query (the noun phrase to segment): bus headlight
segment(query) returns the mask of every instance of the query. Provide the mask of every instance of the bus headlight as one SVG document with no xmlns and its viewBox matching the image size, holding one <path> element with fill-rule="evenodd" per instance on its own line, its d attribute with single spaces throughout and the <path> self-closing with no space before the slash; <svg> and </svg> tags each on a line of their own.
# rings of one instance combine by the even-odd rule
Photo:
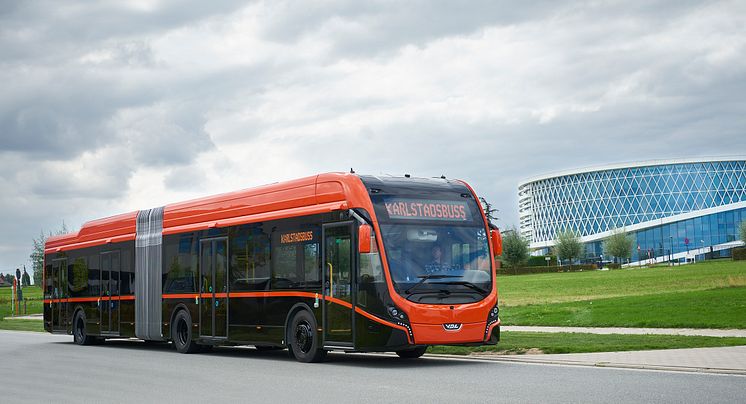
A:
<svg viewBox="0 0 746 404">
<path fill-rule="evenodd" d="M 409 337 L 410 343 L 414 341 L 414 337 L 413 332 L 406 314 L 400 309 L 394 306 L 388 306 L 387 309 L 388 314 L 394 319 L 394 323 L 405 328 Z"/>
<path fill-rule="evenodd" d="M 408 319 L 405 313 L 400 309 L 394 306 L 388 306 L 387 310 L 390 316 L 396 320 L 401 322 L 405 322 L 408 323 Z"/>
<path fill-rule="evenodd" d="M 487 318 L 484 337 L 485 341 L 490 338 L 489 337 L 490 327 L 499 321 L 499 309 L 497 305 L 495 305 L 489 312 Z"/>
</svg>

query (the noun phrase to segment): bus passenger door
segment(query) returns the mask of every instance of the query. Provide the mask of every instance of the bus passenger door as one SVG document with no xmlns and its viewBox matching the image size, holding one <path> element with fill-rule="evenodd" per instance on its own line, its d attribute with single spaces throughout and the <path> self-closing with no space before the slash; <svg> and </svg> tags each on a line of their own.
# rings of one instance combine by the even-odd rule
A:
<svg viewBox="0 0 746 404">
<path fill-rule="evenodd" d="M 51 311 L 52 331 L 65 331 L 67 323 L 66 315 L 67 307 L 67 303 L 63 300 L 67 298 L 67 263 L 66 259 L 61 259 L 52 261 L 51 283 L 52 281 L 52 296 Z"/>
<path fill-rule="evenodd" d="M 109 293 L 108 300 L 108 312 L 109 318 L 108 325 L 108 329 L 103 329 L 113 334 L 119 334 L 119 323 L 120 303 L 119 299 L 120 293 L 120 255 L 119 251 L 115 251 L 108 254 L 110 258 L 109 279 L 109 285 L 108 289 Z"/>
<path fill-rule="evenodd" d="M 323 292 L 324 296 L 322 317 L 323 339 L 325 347 L 353 347 L 353 330 L 354 302 L 352 294 L 354 287 L 353 282 L 355 278 L 353 273 L 354 263 L 352 228 L 352 222 L 324 225 L 322 230 L 323 238 L 322 262 L 324 263 L 323 278 Z"/>
<path fill-rule="evenodd" d="M 228 288 L 227 263 L 227 238 L 222 238 L 201 241 L 199 266 L 200 270 L 199 284 L 200 298 L 199 308 L 200 336 L 210 338 L 227 338 L 227 311 L 228 300 L 227 296 Z"/>
<path fill-rule="evenodd" d="M 99 298 L 98 303 L 100 319 L 100 326 L 101 334 L 105 334 L 109 333 L 110 327 L 110 276 L 112 264 L 111 253 L 103 253 L 100 255 Z"/>
</svg>

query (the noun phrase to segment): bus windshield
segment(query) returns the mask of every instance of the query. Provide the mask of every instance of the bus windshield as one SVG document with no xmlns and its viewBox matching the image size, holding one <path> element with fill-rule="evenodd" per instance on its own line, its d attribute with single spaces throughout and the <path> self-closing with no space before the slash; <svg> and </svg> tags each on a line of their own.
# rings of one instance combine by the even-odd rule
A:
<svg viewBox="0 0 746 404">
<path fill-rule="evenodd" d="M 387 223 L 380 225 L 392 279 L 398 293 L 412 301 L 443 304 L 470 302 L 481 300 L 488 294 L 492 286 L 492 281 L 486 231 L 483 227 L 467 226 Z"/>
<path fill-rule="evenodd" d="M 481 210 L 471 191 L 462 182 L 443 179 L 383 178 L 369 176 L 362 178 L 370 193 L 380 229 L 391 280 L 397 293 L 413 302 L 432 304 L 453 304 L 477 302 L 488 296 L 494 287 L 486 226 Z"/>
</svg>

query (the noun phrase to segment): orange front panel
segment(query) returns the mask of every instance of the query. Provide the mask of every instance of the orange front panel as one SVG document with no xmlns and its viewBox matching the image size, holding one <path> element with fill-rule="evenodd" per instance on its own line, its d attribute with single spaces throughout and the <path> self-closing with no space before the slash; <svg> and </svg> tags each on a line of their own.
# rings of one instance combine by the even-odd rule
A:
<svg viewBox="0 0 746 404">
<path fill-rule="evenodd" d="M 467 304 L 443 305 L 417 304 L 411 302 L 403 299 L 399 305 L 407 314 L 412 323 L 429 324 L 441 324 L 447 322 L 473 323 L 486 320 L 490 309 L 494 307 L 496 299 L 491 296 L 479 302 Z"/>
<path fill-rule="evenodd" d="M 479 322 L 477 323 L 468 323 L 462 324 L 461 329 L 457 331 L 449 331 L 445 330 L 442 324 L 421 324 L 413 323 L 412 328 L 416 344 L 426 344 L 430 345 L 437 344 L 451 344 L 478 343 L 484 341 L 486 322 Z"/>
</svg>

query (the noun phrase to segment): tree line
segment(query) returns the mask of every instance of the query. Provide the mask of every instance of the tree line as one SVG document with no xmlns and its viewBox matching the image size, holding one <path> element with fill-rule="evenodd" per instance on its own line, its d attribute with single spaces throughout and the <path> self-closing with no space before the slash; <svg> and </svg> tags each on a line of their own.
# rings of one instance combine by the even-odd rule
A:
<svg viewBox="0 0 746 404">
<path fill-rule="evenodd" d="M 514 227 L 504 232 L 503 239 L 503 254 L 501 258 L 503 263 L 510 267 L 515 267 L 523 265 L 528 259 L 529 255 L 529 242 L 521 236 Z M 566 262 L 571 265 L 573 261 L 583 256 L 583 251 L 584 247 L 577 233 L 567 229 L 558 233 L 553 249 L 552 254 L 558 256 L 558 263 Z M 603 245 L 604 253 L 610 257 L 614 257 L 615 261 L 618 259 L 620 263 L 631 257 L 634 241 L 630 235 L 622 229 L 614 229 L 608 238 L 604 240 Z"/>
</svg>

